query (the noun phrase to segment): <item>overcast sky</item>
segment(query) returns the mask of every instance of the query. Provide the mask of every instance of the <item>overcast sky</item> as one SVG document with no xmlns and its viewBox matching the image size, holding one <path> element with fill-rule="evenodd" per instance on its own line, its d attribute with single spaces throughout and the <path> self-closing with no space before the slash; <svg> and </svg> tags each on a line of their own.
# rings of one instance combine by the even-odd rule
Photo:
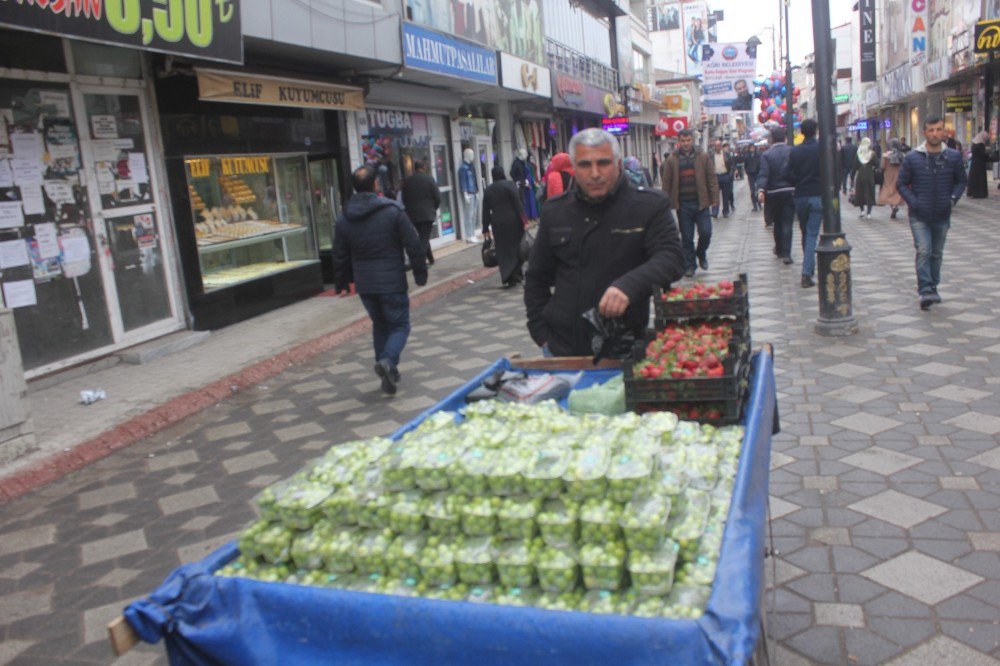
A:
<svg viewBox="0 0 1000 666">
<path fill-rule="evenodd" d="M 773 49 L 770 25 L 774 25 L 776 35 L 779 30 L 779 3 L 783 0 L 709 0 L 710 10 L 723 10 L 725 14 L 724 21 L 719 25 L 718 36 L 720 42 L 745 42 L 752 34 L 758 34 L 763 44 L 758 48 L 759 72 L 770 70 Z M 793 65 L 801 63 L 806 54 L 813 52 L 811 0 L 791 0 L 789 13 L 791 61 Z M 851 21 L 854 0 L 830 0 L 830 19 L 832 27 Z"/>
</svg>

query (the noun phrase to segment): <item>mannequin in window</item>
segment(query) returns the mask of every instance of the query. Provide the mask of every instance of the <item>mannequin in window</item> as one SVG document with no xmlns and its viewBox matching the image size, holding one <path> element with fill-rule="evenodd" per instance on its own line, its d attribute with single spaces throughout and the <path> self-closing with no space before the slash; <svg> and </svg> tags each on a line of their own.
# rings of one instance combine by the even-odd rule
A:
<svg viewBox="0 0 1000 666">
<path fill-rule="evenodd" d="M 535 196 L 535 178 L 533 165 L 530 163 L 527 150 L 522 148 L 517 150 L 517 155 L 512 164 L 510 170 L 511 179 L 516 185 L 519 192 L 526 217 L 530 220 L 536 220 L 538 216 L 538 208 Z"/>
<path fill-rule="evenodd" d="M 461 195 L 461 209 L 462 217 L 461 221 L 463 236 L 467 242 L 477 242 L 476 231 L 478 224 L 478 206 L 479 181 L 474 164 L 475 154 L 471 148 L 466 148 L 463 152 L 463 162 L 458 171 L 458 178 Z"/>
</svg>

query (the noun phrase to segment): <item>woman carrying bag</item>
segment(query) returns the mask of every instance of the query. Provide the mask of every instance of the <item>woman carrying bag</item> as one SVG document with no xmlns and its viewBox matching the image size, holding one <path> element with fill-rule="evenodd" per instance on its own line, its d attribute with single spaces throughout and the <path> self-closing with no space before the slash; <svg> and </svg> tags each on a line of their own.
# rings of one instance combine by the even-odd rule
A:
<svg viewBox="0 0 1000 666">
<path fill-rule="evenodd" d="M 482 217 L 483 221 L 483 237 L 493 240 L 503 288 L 512 287 L 523 282 L 521 243 L 524 232 L 524 214 L 521 197 L 514 182 L 506 179 L 506 175 L 502 167 L 496 165 L 492 170 L 493 183 L 486 188 L 483 197 Z"/>
<path fill-rule="evenodd" d="M 989 162 L 997 161 L 988 154 L 986 143 L 989 139 L 989 135 L 986 131 L 978 133 L 972 140 L 970 165 L 968 176 L 967 197 L 974 199 L 984 199 L 988 197 L 987 171 Z"/>
<path fill-rule="evenodd" d="M 861 141 L 857 152 L 858 166 L 855 181 L 854 195 L 851 202 L 860 209 L 859 218 L 871 219 L 871 210 L 876 202 L 875 187 L 875 154 L 871 147 L 872 143 L 870 138 L 866 137 Z"/>
<path fill-rule="evenodd" d="M 887 205 L 891 207 L 890 219 L 897 219 L 897 213 L 903 204 L 903 200 L 896 187 L 900 167 L 904 155 L 899 140 L 894 138 L 890 142 L 889 151 L 883 156 L 881 166 L 883 174 L 883 181 L 877 200 L 878 205 Z"/>
</svg>

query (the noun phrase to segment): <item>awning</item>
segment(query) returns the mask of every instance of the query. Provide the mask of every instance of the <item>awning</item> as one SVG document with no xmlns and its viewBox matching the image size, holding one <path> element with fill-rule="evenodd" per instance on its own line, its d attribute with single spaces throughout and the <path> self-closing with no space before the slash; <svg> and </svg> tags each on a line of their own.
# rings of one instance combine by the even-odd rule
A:
<svg viewBox="0 0 1000 666">
<path fill-rule="evenodd" d="M 199 88 L 199 100 L 303 108 L 314 108 L 334 110 L 364 110 L 364 92 L 359 88 L 334 84 L 220 70 L 196 68 Z"/>
</svg>

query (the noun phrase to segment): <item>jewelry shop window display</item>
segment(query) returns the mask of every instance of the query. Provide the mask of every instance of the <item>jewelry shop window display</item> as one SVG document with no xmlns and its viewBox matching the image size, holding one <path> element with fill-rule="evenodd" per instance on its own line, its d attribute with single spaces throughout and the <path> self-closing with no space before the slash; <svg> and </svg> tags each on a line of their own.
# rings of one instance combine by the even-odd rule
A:
<svg viewBox="0 0 1000 666">
<path fill-rule="evenodd" d="M 305 154 L 286 155 L 234 155 L 185 158 L 188 191 L 192 208 L 202 281 L 206 293 L 318 261 L 309 202 L 308 167 Z"/>
</svg>

